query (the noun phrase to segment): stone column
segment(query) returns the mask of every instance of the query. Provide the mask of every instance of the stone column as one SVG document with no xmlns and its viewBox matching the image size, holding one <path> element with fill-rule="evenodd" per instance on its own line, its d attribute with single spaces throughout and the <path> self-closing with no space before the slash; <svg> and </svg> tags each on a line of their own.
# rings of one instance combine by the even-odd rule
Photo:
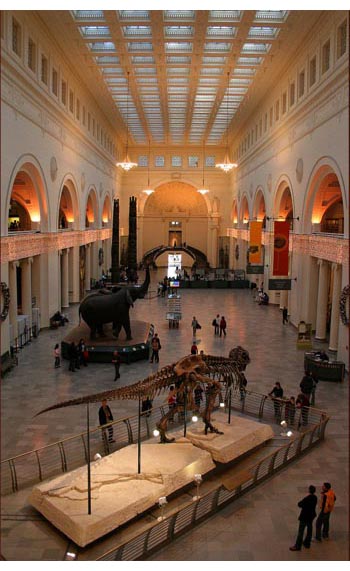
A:
<svg viewBox="0 0 350 571">
<path fill-rule="evenodd" d="M 10 324 L 12 327 L 12 335 L 14 339 L 18 336 L 18 332 L 17 317 L 18 313 L 17 300 L 17 268 L 19 265 L 19 261 L 9 262 L 9 279 L 10 299 L 9 316 Z"/>
<path fill-rule="evenodd" d="M 32 266 L 33 258 L 28 258 L 21 261 L 22 273 L 22 310 L 24 315 L 28 315 L 28 328 L 32 327 L 32 286 L 31 282 L 32 276 L 31 277 L 32 270 Z"/>
<path fill-rule="evenodd" d="M 79 273 L 80 267 L 79 250 L 79 246 L 74 246 L 69 249 L 69 303 L 79 302 Z"/>
<path fill-rule="evenodd" d="M 62 308 L 69 307 L 69 272 L 68 259 L 69 249 L 65 249 L 62 251 L 61 264 L 61 302 Z"/>
<path fill-rule="evenodd" d="M 322 260 L 318 260 L 319 270 L 318 292 L 317 301 L 316 333 L 315 338 L 319 340 L 325 340 L 326 338 L 327 307 L 328 297 L 329 266 L 328 262 Z"/>
<path fill-rule="evenodd" d="M 113 214 L 112 236 L 111 257 L 111 262 L 112 274 L 111 278 L 113 283 L 117 283 L 120 278 L 119 268 L 120 264 L 120 256 L 119 251 L 120 247 L 119 240 L 119 217 L 120 213 L 119 206 L 119 199 L 114 199 Z"/>
<path fill-rule="evenodd" d="M 341 291 L 342 277 L 342 270 L 341 265 L 335 263 L 332 264 L 333 278 L 332 305 L 330 332 L 329 351 L 338 351 L 338 343 L 339 321 L 340 312 L 339 305 Z"/>
<path fill-rule="evenodd" d="M 137 198 L 133 196 L 129 198 L 129 220 L 128 255 L 128 268 L 133 270 L 137 269 Z"/>
<path fill-rule="evenodd" d="M 90 281 L 91 279 L 91 254 L 90 252 L 91 248 L 91 244 L 86 244 L 86 248 L 85 269 L 85 289 L 86 291 L 90 291 L 91 285 Z"/>
</svg>

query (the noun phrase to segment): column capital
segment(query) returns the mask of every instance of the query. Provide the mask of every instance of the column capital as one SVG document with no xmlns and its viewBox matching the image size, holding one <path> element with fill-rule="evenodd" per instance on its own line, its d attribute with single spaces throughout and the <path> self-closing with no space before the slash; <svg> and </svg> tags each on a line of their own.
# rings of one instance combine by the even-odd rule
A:
<svg viewBox="0 0 350 571">
<path fill-rule="evenodd" d="M 10 267 L 11 265 L 14 270 L 16 268 L 19 267 L 20 263 L 17 259 L 16 261 L 11 261 L 10 263 Z"/>
<path fill-rule="evenodd" d="M 334 272 L 338 271 L 341 267 L 341 265 L 335 262 L 333 262 L 331 266 L 331 267 Z"/>
<path fill-rule="evenodd" d="M 29 265 L 33 263 L 33 257 L 27 257 L 29 258 L 25 258 L 20 261 L 22 263 L 27 263 Z"/>
</svg>

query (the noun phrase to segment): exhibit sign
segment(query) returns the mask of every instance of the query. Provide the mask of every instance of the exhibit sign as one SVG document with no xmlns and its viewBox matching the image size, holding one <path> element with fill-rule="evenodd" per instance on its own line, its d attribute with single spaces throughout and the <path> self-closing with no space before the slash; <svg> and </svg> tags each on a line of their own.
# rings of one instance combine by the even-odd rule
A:
<svg viewBox="0 0 350 571">
<path fill-rule="evenodd" d="M 280 290 L 291 290 L 291 279 L 285 278 L 283 279 L 269 279 L 268 285 L 268 289 L 273 291 Z"/>
<path fill-rule="evenodd" d="M 282 222 L 274 221 L 274 247 L 273 270 L 273 276 L 284 276 L 288 275 L 289 239 L 289 235 L 290 223 L 286 221 Z"/>
<path fill-rule="evenodd" d="M 249 263 L 256 264 L 261 264 L 261 251 L 262 229 L 262 221 L 250 221 L 250 232 L 249 255 Z"/>
<path fill-rule="evenodd" d="M 247 264 L 246 271 L 247 274 L 264 274 L 264 267 L 263 265 L 259 265 Z"/>
</svg>

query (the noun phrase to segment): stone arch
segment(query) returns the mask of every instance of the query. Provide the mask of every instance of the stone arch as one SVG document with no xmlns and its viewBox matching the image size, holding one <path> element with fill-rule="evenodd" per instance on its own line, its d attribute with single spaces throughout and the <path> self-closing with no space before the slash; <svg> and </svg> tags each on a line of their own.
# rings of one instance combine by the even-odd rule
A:
<svg viewBox="0 0 350 571">
<path fill-rule="evenodd" d="M 21 156 L 13 167 L 7 192 L 7 196 L 3 229 L 8 227 L 7 219 L 9 214 L 15 203 L 17 204 L 25 222 L 26 227 L 22 229 L 30 230 L 39 230 L 45 233 L 48 229 L 49 223 L 49 206 L 47 190 L 47 185 L 44 173 L 40 164 L 37 160 L 34 155 L 27 154 Z"/>
<path fill-rule="evenodd" d="M 102 204 L 102 215 L 101 226 L 106 227 L 111 227 L 112 221 L 112 202 L 110 194 L 106 191 Z"/>
<path fill-rule="evenodd" d="M 91 186 L 88 191 L 87 196 L 85 211 L 84 210 L 85 218 L 85 228 L 97 228 L 99 219 L 99 209 L 96 188 L 93 186 Z"/>
<path fill-rule="evenodd" d="M 231 210 L 231 220 L 232 224 L 237 224 L 238 222 L 238 212 L 237 201 L 238 200 L 234 199 Z"/>
<path fill-rule="evenodd" d="M 280 177 L 279 182 L 277 182 L 273 205 L 273 213 L 272 217 L 281 220 L 290 221 L 290 229 L 293 230 L 294 214 L 295 210 L 294 207 L 294 196 L 292 191 L 292 187 L 289 178 L 284 175 Z"/>
<path fill-rule="evenodd" d="M 347 198 L 343 179 L 337 164 L 329 157 L 322 157 L 314 166 L 307 182 L 307 191 L 305 195 L 303 211 L 303 232 L 311 233 L 313 231 L 319 231 L 332 232 L 332 227 L 325 222 L 333 215 L 338 217 L 333 219 L 338 221 L 337 233 L 347 233 L 348 231 L 344 224 L 348 224 L 344 218 L 344 211 L 347 207 Z"/>
<path fill-rule="evenodd" d="M 263 189 L 260 185 L 259 187 L 257 187 L 253 203 L 253 218 L 255 218 L 263 223 L 261 227 L 266 228 L 266 203 Z"/>
<path fill-rule="evenodd" d="M 198 187 L 191 181 L 183 179 L 180 181 L 169 181 L 169 179 L 163 179 L 155 185 L 153 185 L 154 193 L 147 195 L 146 193 L 140 192 L 138 204 L 138 213 L 141 215 L 146 214 L 147 211 L 150 204 L 152 204 L 152 198 L 158 191 L 168 187 L 169 184 L 174 188 L 186 188 L 192 191 L 196 191 L 201 187 Z M 210 195 L 210 193 L 206 194 L 197 193 L 198 196 L 202 198 L 203 202 L 206 206 L 206 213 L 211 215 L 212 211 L 212 201 Z"/>
<path fill-rule="evenodd" d="M 57 228 L 66 228 L 79 229 L 79 201 L 76 182 L 71 174 L 67 174 L 64 178 L 61 184 L 60 189 L 59 199 L 57 207 L 57 216 L 56 220 Z M 62 223 L 63 222 L 62 218 L 64 218 L 65 227 Z"/>
<path fill-rule="evenodd" d="M 249 225 L 250 216 L 249 207 L 249 202 L 248 197 L 246 193 L 243 193 L 240 205 L 239 216 L 239 221 L 240 225 L 245 224 L 247 228 Z"/>
</svg>

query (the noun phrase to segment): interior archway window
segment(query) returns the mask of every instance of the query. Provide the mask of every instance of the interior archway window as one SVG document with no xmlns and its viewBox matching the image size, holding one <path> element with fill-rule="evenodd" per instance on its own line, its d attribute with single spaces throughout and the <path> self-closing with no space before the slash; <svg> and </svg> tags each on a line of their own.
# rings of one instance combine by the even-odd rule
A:
<svg viewBox="0 0 350 571">
<path fill-rule="evenodd" d="M 10 203 L 10 207 L 8 217 L 8 230 L 12 232 L 16 231 L 31 230 L 31 220 L 28 212 L 26 208 L 20 203 L 16 200 L 12 199 Z"/>
<path fill-rule="evenodd" d="M 344 230 L 344 217 L 343 204 L 341 199 L 330 205 L 323 215 L 321 222 L 321 232 L 328 233 L 334 233 L 343 234 Z"/>
</svg>

